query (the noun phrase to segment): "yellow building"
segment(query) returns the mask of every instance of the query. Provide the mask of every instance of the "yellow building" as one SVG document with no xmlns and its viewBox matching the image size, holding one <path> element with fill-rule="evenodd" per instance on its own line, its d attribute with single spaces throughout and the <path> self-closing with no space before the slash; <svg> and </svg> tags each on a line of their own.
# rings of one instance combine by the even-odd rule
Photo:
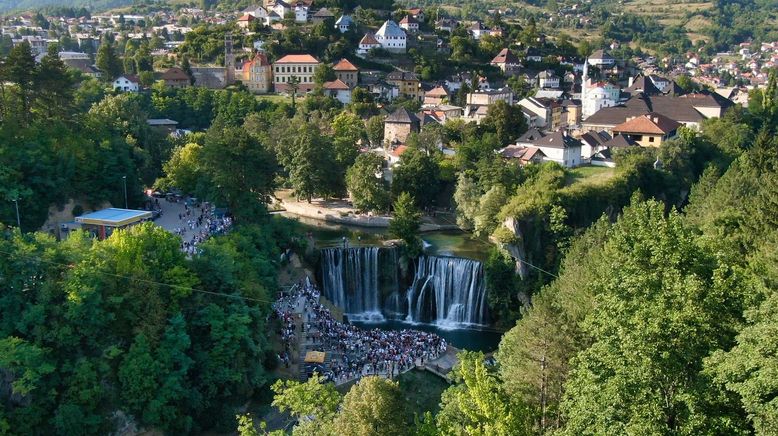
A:
<svg viewBox="0 0 778 436">
<path fill-rule="evenodd" d="M 658 147 L 665 141 L 675 136 L 681 124 L 667 117 L 657 113 L 652 112 L 639 116 L 629 118 L 623 123 L 612 128 L 613 136 L 622 134 L 644 147 Z"/>
<path fill-rule="evenodd" d="M 386 79 L 387 83 L 396 86 L 399 90 L 399 95 L 408 98 L 422 101 L 424 97 L 424 92 L 421 87 L 421 83 L 418 77 L 415 73 L 411 72 L 394 71 L 388 74 Z"/>
<path fill-rule="evenodd" d="M 270 92 L 272 83 L 272 68 L 264 53 L 258 52 L 251 61 L 246 62 L 243 66 L 242 73 L 242 82 L 253 94 L 262 94 Z"/>
</svg>

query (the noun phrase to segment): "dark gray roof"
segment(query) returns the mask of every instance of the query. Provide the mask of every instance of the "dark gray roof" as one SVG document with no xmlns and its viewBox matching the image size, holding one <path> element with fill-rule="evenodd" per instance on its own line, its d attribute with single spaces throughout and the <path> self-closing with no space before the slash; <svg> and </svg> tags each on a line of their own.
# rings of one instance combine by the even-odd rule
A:
<svg viewBox="0 0 778 436">
<path fill-rule="evenodd" d="M 596 125 L 615 125 L 623 123 L 627 118 L 642 115 L 650 112 L 654 112 L 681 123 L 701 123 L 705 118 L 695 107 L 720 107 L 725 109 L 731 106 L 732 102 L 720 96 L 715 96 L 710 93 L 706 94 L 699 93 L 681 96 L 665 95 L 659 95 L 649 96 L 641 93 L 628 100 L 625 104 L 601 109 L 585 120 L 585 124 Z"/>
<path fill-rule="evenodd" d="M 417 75 L 413 72 L 396 71 L 392 71 L 386 76 L 387 80 L 409 80 L 407 81 L 415 80 L 419 80 Z"/>
<path fill-rule="evenodd" d="M 538 147 L 560 148 L 562 149 L 581 146 L 581 142 L 573 137 L 562 132 L 554 132 L 532 142 L 532 144 Z"/>
<path fill-rule="evenodd" d="M 626 89 L 626 90 L 632 94 L 641 93 L 648 95 L 654 95 L 661 94 L 660 90 L 658 89 L 650 79 L 642 75 L 638 75 L 634 80 L 632 85 Z"/>
<path fill-rule="evenodd" d="M 401 106 L 387 117 L 384 122 L 395 123 L 404 123 L 411 124 L 420 122 L 420 119 L 414 114 L 409 111 L 404 107 Z"/>
<path fill-rule="evenodd" d="M 525 143 L 532 142 L 545 136 L 543 133 L 536 128 L 531 128 L 517 139 L 517 143 Z"/>
<path fill-rule="evenodd" d="M 612 139 L 610 135 L 607 132 L 603 131 L 598 132 L 594 131 L 590 131 L 581 135 L 581 141 L 591 146 L 597 146 L 604 145 L 608 141 Z"/>
<path fill-rule="evenodd" d="M 635 141 L 626 136 L 622 134 L 618 134 L 610 140 L 604 143 L 603 145 L 609 148 L 617 148 L 633 146 L 639 145 Z"/>
</svg>

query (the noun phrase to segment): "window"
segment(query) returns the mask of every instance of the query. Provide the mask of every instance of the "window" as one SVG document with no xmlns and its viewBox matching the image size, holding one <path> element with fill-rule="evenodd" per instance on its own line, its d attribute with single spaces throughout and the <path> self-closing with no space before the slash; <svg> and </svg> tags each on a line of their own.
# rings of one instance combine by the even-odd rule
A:
<svg viewBox="0 0 778 436">
<path fill-rule="evenodd" d="M 649 142 L 653 143 L 655 138 L 653 137 L 649 137 L 648 140 Z"/>
</svg>

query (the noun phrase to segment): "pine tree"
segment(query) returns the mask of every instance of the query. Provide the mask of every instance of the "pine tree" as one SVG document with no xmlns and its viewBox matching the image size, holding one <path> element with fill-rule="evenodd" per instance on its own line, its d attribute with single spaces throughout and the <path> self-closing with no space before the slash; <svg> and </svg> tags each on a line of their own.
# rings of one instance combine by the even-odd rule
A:
<svg viewBox="0 0 778 436">
<path fill-rule="evenodd" d="M 16 85 L 13 94 L 17 101 L 18 107 L 17 117 L 25 124 L 29 119 L 34 90 L 34 83 L 37 67 L 29 43 L 25 41 L 14 47 L 6 60 L 6 79 Z"/>
<path fill-rule="evenodd" d="M 120 60 L 116 54 L 113 46 L 109 41 L 104 40 L 99 47 L 96 59 L 96 65 L 98 69 L 102 71 L 103 75 L 101 76 L 106 80 L 112 80 L 121 74 L 122 74 L 123 68 Z"/>
<path fill-rule="evenodd" d="M 66 117 L 71 114 L 71 110 L 73 98 L 73 87 L 74 81 L 68 72 L 65 64 L 59 57 L 58 51 L 56 45 L 49 45 L 47 55 L 42 58 L 36 77 L 36 86 L 38 95 L 35 106 L 41 112 L 50 118 L 61 117 Z"/>
</svg>

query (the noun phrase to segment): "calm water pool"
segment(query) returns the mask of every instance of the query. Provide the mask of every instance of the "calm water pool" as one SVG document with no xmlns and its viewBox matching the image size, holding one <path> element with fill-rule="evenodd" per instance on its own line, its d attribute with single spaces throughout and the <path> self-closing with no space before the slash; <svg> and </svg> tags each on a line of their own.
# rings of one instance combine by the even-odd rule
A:
<svg viewBox="0 0 778 436">
<path fill-rule="evenodd" d="M 386 234 L 386 229 L 343 225 L 308 218 L 288 215 L 298 221 L 303 231 L 311 232 L 320 246 L 341 246 L 342 238 L 346 237 L 351 245 L 380 245 L 384 240 L 392 239 Z M 490 243 L 485 238 L 478 238 L 466 232 L 460 231 L 438 231 L 422 233 L 421 238 L 430 246 L 424 251 L 428 254 L 452 256 L 468 258 L 483 261 L 488 257 Z"/>
</svg>

